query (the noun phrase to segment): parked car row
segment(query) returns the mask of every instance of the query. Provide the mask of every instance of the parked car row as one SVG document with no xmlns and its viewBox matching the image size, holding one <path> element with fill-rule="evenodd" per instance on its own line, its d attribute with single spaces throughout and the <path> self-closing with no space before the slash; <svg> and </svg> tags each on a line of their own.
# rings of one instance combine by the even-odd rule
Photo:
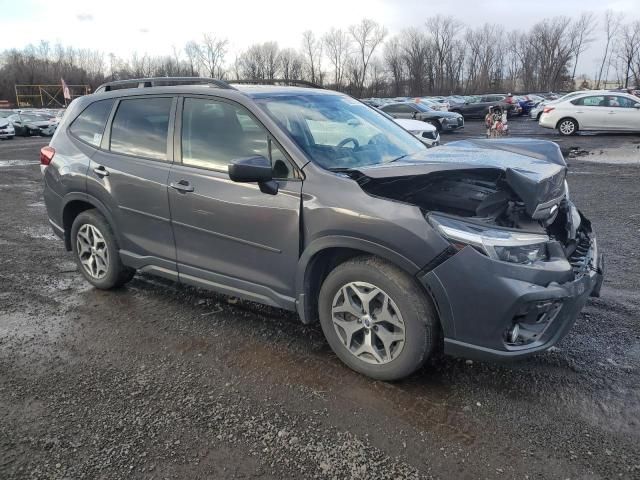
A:
<svg viewBox="0 0 640 480">
<path fill-rule="evenodd" d="M 64 109 L 17 109 L 15 110 L 0 110 L 0 138 L 7 139 L 11 139 L 15 136 L 43 136 L 48 137 L 52 136 L 64 113 Z"/>
<path fill-rule="evenodd" d="M 489 94 L 461 96 L 463 95 L 410 97 L 380 98 L 368 98 L 361 100 L 373 107 L 380 108 L 390 104 L 405 103 L 422 104 L 435 111 L 444 112 L 452 112 L 460 114 L 465 118 L 484 118 L 490 107 L 500 106 L 510 116 L 528 114 L 538 103 L 547 99 L 557 99 L 557 95 L 552 93 L 544 94 L 514 95 L 507 93 L 505 94 Z"/>
</svg>

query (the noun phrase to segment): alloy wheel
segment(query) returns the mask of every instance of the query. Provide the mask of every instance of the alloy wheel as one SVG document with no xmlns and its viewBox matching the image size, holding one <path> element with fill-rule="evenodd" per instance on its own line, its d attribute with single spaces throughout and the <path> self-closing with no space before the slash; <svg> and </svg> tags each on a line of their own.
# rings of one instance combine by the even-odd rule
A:
<svg viewBox="0 0 640 480">
<path fill-rule="evenodd" d="M 566 121 L 561 122 L 560 127 L 559 127 L 561 132 L 565 135 L 571 135 L 575 130 L 575 125 L 573 121 L 569 120 L 564 120 Z"/>
<path fill-rule="evenodd" d="M 76 239 L 77 253 L 81 264 L 86 272 L 94 279 L 101 279 L 107 274 L 109 263 L 108 251 L 105 239 L 100 231 L 94 226 L 90 224 L 84 224 L 79 228 Z"/>
<path fill-rule="evenodd" d="M 394 301 L 382 290 L 374 285 L 364 282 L 350 282 L 340 288 L 334 297 L 332 304 L 332 320 L 334 328 L 341 342 L 352 355 L 367 363 L 376 364 L 385 364 L 395 359 L 402 351 L 405 341 L 405 326 L 401 313 Z"/>
</svg>

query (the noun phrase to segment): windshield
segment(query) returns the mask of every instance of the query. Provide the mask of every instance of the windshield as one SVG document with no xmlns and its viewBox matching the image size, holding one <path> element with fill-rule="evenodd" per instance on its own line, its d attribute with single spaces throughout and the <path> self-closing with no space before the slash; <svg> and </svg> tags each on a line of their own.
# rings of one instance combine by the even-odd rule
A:
<svg viewBox="0 0 640 480">
<path fill-rule="evenodd" d="M 424 112 L 428 112 L 432 110 L 430 106 L 424 103 L 416 103 L 415 105 L 419 111 Z"/>
<path fill-rule="evenodd" d="M 338 95 L 311 95 L 276 96 L 256 99 L 261 108 L 279 125 L 314 162 L 327 169 L 350 169 L 368 165 L 388 163 L 423 150 L 425 145 L 390 119 L 371 108 L 349 97 Z"/>
<path fill-rule="evenodd" d="M 22 114 L 21 117 L 23 121 L 37 122 L 50 120 L 49 119 L 49 118 L 45 116 L 41 115 L 27 114 Z"/>
</svg>

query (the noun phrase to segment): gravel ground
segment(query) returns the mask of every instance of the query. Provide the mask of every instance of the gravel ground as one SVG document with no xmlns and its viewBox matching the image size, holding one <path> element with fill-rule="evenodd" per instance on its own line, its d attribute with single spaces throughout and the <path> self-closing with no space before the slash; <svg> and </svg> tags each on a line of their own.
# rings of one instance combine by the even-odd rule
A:
<svg viewBox="0 0 640 480">
<path fill-rule="evenodd" d="M 609 267 L 601 298 L 590 300 L 570 334 L 550 351 L 515 364 L 490 364 L 446 358 L 435 360 L 406 381 L 393 384 L 369 381 L 344 367 L 330 351 L 318 326 L 304 327 L 289 313 L 138 274 L 125 288 L 109 293 L 89 288 L 48 226 L 41 194 L 39 167 L 34 163 L 43 140 L 35 138 L 0 142 L 0 471 L 0 478 L 265 478 L 381 478 L 524 478 L 603 479 L 640 477 L 640 256 L 637 251 L 640 228 L 638 201 L 640 166 L 570 160 L 570 181 L 572 198 L 593 221 Z M 634 147 L 637 136 L 583 136 L 570 139 L 582 148 Z M 445 141 L 482 132 L 470 121 L 464 133 L 442 136 Z M 522 130 L 539 127 L 523 120 Z"/>
</svg>

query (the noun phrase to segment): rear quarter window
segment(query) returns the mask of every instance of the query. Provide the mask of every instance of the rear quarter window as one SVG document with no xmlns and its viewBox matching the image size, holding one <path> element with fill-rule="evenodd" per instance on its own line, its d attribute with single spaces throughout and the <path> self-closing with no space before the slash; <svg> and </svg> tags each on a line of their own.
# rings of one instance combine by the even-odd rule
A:
<svg viewBox="0 0 640 480">
<path fill-rule="evenodd" d="M 96 147 L 100 146 L 108 117 L 111 111 L 115 99 L 108 99 L 95 102 L 89 105 L 73 122 L 69 128 L 70 132 L 79 139 Z"/>
</svg>

